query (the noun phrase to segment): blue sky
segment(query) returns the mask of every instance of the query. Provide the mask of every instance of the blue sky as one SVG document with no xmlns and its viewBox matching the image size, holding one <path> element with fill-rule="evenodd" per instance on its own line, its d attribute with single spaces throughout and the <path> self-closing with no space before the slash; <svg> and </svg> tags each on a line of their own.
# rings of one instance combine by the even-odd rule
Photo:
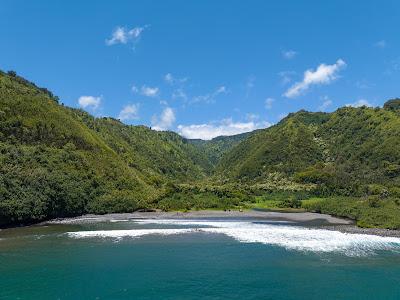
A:
<svg viewBox="0 0 400 300">
<path fill-rule="evenodd" d="M 234 134 L 268 126 L 277 122 L 288 113 L 304 109 L 312 111 L 332 111 L 343 105 L 362 105 L 381 106 L 387 99 L 400 96 L 400 37 L 399 33 L 400 1 L 170 1 L 34 1 L 2 0 L 0 7 L 0 69 L 15 70 L 19 74 L 51 90 L 68 106 L 81 107 L 97 116 L 113 116 L 128 124 L 143 124 L 159 130 L 174 130 L 187 137 L 208 139 L 218 135 Z"/>
</svg>

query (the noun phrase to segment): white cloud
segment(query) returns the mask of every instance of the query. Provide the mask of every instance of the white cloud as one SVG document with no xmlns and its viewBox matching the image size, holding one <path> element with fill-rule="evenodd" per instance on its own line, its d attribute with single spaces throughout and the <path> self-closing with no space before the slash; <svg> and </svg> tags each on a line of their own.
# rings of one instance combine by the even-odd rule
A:
<svg viewBox="0 0 400 300">
<path fill-rule="evenodd" d="M 282 56 L 286 59 L 293 59 L 297 54 L 297 52 L 293 50 L 285 50 L 287 51 L 282 51 Z"/>
<path fill-rule="evenodd" d="M 265 102 L 265 109 L 269 110 L 270 109 L 272 108 L 272 105 L 275 100 L 275 99 L 270 97 L 266 99 Z"/>
<path fill-rule="evenodd" d="M 174 81 L 174 79 L 171 73 L 167 73 L 164 77 L 165 81 L 168 83 L 172 84 Z"/>
<path fill-rule="evenodd" d="M 310 86 L 315 85 L 328 84 L 335 80 L 338 76 L 337 73 L 342 69 L 346 67 L 346 63 L 342 59 L 338 59 L 336 63 L 332 65 L 320 64 L 315 71 L 311 69 L 305 71 L 303 80 L 292 85 L 283 95 L 288 98 L 293 98 L 298 96 L 308 89 Z"/>
<path fill-rule="evenodd" d="M 131 105 L 126 105 L 120 112 L 118 117 L 121 121 L 130 120 L 135 120 L 139 118 L 138 114 L 139 110 L 139 105 L 137 104 L 129 104 Z"/>
<path fill-rule="evenodd" d="M 111 38 L 106 40 L 106 45 L 110 45 L 109 46 L 117 44 L 127 44 L 128 42 L 132 42 L 134 43 L 138 41 L 145 27 L 135 27 L 131 29 L 128 29 L 124 27 L 123 27 L 118 26 L 112 33 Z"/>
<path fill-rule="evenodd" d="M 167 73 L 164 77 L 164 79 L 168 84 L 173 85 L 177 84 L 181 84 L 185 83 L 188 79 L 187 77 L 181 78 L 175 78 L 171 73 Z"/>
<path fill-rule="evenodd" d="M 158 87 L 154 87 L 142 86 L 140 91 L 142 95 L 149 97 L 156 97 L 159 93 L 159 89 Z"/>
<path fill-rule="evenodd" d="M 329 107 L 333 104 L 332 100 L 331 100 L 326 96 L 322 99 L 324 99 L 323 103 L 318 107 L 319 110 L 323 112 Z"/>
<path fill-rule="evenodd" d="M 364 106 L 370 107 L 374 106 L 372 104 L 365 99 L 360 99 L 355 102 L 350 104 L 346 104 L 345 106 L 350 107 L 354 107 L 356 108 Z"/>
<path fill-rule="evenodd" d="M 383 49 L 384 48 L 386 48 L 387 44 L 385 40 L 381 40 L 377 42 L 374 44 L 375 47 Z"/>
<path fill-rule="evenodd" d="M 79 106 L 85 109 L 88 108 L 90 108 L 94 110 L 98 109 L 101 103 L 101 101 L 102 97 L 88 96 L 80 96 L 78 100 Z"/>
<path fill-rule="evenodd" d="M 211 93 L 207 94 L 193 97 L 193 99 L 189 102 L 192 103 L 199 103 L 197 102 L 211 103 L 215 102 L 215 98 L 219 95 L 222 94 L 226 94 L 228 91 L 226 87 L 225 86 L 221 86 L 217 88 Z"/>
<path fill-rule="evenodd" d="M 235 122 L 230 118 L 224 119 L 218 122 L 209 123 L 205 124 L 181 125 L 178 126 L 178 133 L 187 138 L 194 139 L 198 139 L 209 140 L 218 136 L 226 136 L 238 134 L 252 131 L 257 129 L 269 127 L 271 124 L 267 122 L 257 122 L 253 121 L 245 122 Z"/>
<path fill-rule="evenodd" d="M 220 86 L 214 93 L 214 95 L 217 95 L 222 93 L 226 93 L 227 91 L 226 87 L 224 86 Z"/>
<path fill-rule="evenodd" d="M 152 125 L 154 130 L 162 131 L 167 130 L 171 128 L 176 119 L 175 114 L 172 108 L 168 107 L 166 107 L 162 112 L 160 116 L 153 116 L 152 121 Z"/>
<path fill-rule="evenodd" d="M 144 85 L 140 88 L 136 87 L 138 86 L 133 85 L 131 89 L 133 93 L 139 93 L 144 96 L 150 97 L 154 97 L 158 96 L 159 92 L 159 88 L 157 87 L 151 87 Z"/>
</svg>

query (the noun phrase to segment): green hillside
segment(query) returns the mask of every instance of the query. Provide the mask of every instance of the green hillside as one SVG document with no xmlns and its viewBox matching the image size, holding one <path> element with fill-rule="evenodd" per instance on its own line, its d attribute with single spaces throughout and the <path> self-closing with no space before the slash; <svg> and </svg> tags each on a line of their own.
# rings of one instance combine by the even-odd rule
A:
<svg viewBox="0 0 400 300">
<path fill-rule="evenodd" d="M 278 124 L 269 128 L 257 132 L 235 147 L 225 155 L 217 167 L 217 173 L 224 174 L 232 180 L 240 180 L 246 182 L 261 182 L 267 180 L 270 173 L 280 173 L 301 183 L 311 183 L 318 184 L 319 188 L 329 194 L 358 195 L 363 194 L 370 184 L 379 184 L 396 191 L 400 184 L 400 118 L 397 110 L 392 107 L 388 109 L 386 104 L 385 108 L 353 108 L 349 107 L 341 108 L 332 113 L 312 113 L 304 111 L 289 115 Z"/>
<path fill-rule="evenodd" d="M 226 152 L 257 131 L 252 132 L 244 133 L 231 136 L 220 136 L 210 140 L 192 139 L 187 141 L 194 145 L 199 151 L 199 152 L 204 154 L 206 158 L 210 165 L 209 164 L 210 171 L 213 171 L 213 167 L 215 167 L 224 155 Z"/>
<path fill-rule="evenodd" d="M 157 196 L 157 192 L 141 174 L 121 161 L 117 153 L 83 123 L 68 109 L 58 104 L 56 97 L 46 90 L 38 88 L 31 83 L 13 74 L 7 75 L 0 72 L 0 224 L 33 222 L 48 218 L 81 214 L 87 212 L 123 211 L 136 209 Z"/>
<path fill-rule="evenodd" d="M 310 165 L 314 164 L 322 158 L 322 151 L 315 140 L 313 132 L 315 129 L 316 125 L 326 121 L 327 115 L 322 113 L 316 113 L 299 112 L 299 113 L 290 115 L 278 124 L 264 130 L 260 130 L 238 145 L 225 155 L 217 167 L 217 173 L 223 173 L 227 176 L 234 179 L 249 180 L 261 180 L 269 175 L 269 173 L 280 172 L 289 175 Z"/>
<path fill-rule="evenodd" d="M 78 215 L 88 213 L 129 212 L 142 208 L 160 208 L 166 210 L 180 210 L 214 208 L 218 209 L 252 207 L 275 209 L 299 209 L 324 212 L 356 219 L 359 225 L 400 229 L 400 99 L 387 100 L 383 108 L 343 107 L 332 113 L 314 113 L 303 111 L 291 114 L 274 126 L 249 133 L 226 137 L 218 137 L 208 141 L 186 139 L 173 132 L 158 132 L 144 126 L 128 126 L 113 118 L 96 118 L 81 110 L 66 107 L 58 103 L 58 98 L 46 89 L 40 88 L 12 72 L 6 73 L 0 72 L 0 226 L 32 223 L 52 218 Z"/>
<path fill-rule="evenodd" d="M 205 170 L 209 170 L 211 166 L 206 156 L 186 140 L 174 132 L 166 131 L 161 132 L 152 130 L 145 126 L 128 126 L 113 118 L 95 118 L 82 110 L 70 109 L 76 116 L 80 120 L 118 154 L 119 158 L 132 168 L 138 171 L 147 178 L 151 178 L 156 181 L 166 179 L 180 182 L 198 180 L 204 178 Z"/>
<path fill-rule="evenodd" d="M 38 88 L 32 83 L 11 72 L 7 74 L 0 72 L 0 225 L 16 223 L 28 223 L 56 217 L 77 215 L 88 212 L 98 213 L 132 211 L 142 207 L 149 207 L 152 202 L 163 194 L 164 185 L 170 181 L 179 181 L 198 180 L 204 177 L 204 169 L 209 169 L 210 165 L 204 155 L 177 134 L 170 132 L 156 132 L 142 126 L 127 126 L 110 118 L 97 119 L 82 111 L 65 107 L 57 103 L 58 99 L 45 89 Z"/>
</svg>

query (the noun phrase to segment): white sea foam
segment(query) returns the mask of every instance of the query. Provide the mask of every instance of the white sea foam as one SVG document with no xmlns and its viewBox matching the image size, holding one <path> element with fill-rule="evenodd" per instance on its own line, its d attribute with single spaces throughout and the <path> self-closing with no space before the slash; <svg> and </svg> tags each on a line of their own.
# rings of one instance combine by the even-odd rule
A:
<svg viewBox="0 0 400 300">
<path fill-rule="evenodd" d="M 133 238 L 140 237 L 147 235 L 173 235 L 186 233 L 194 231 L 192 229 L 137 229 L 133 230 L 107 230 L 87 231 L 67 232 L 68 236 L 75 238 L 91 238 L 95 237 L 106 238 L 111 238 L 120 239 L 124 237 L 129 237 Z"/>
<path fill-rule="evenodd" d="M 76 218 L 71 218 L 56 220 L 47 221 L 46 223 L 51 224 L 67 224 L 65 225 L 72 224 L 80 224 L 91 223 L 100 222 L 104 221 L 104 219 L 100 217 L 78 217 Z"/>
<path fill-rule="evenodd" d="M 350 256 L 370 254 L 377 250 L 389 250 L 400 249 L 400 239 L 369 235 L 353 234 L 348 234 L 335 231 L 284 226 L 281 227 L 268 225 L 263 228 L 205 228 L 204 231 L 208 232 L 224 234 L 244 243 L 259 243 L 280 246 L 292 250 L 320 252 L 342 252 Z"/>
<path fill-rule="evenodd" d="M 383 250 L 396 251 L 400 251 L 400 238 L 390 237 L 384 237 L 372 235 L 343 233 L 338 231 L 300 227 L 299 226 L 277 225 L 265 223 L 256 223 L 241 221 L 213 221 L 191 220 L 166 220 L 149 219 L 145 220 L 135 220 L 135 223 L 146 225 L 151 224 L 192 226 L 192 228 L 165 229 L 143 229 L 121 230 L 93 231 L 69 232 L 68 235 L 75 238 L 102 237 L 107 237 L 119 239 L 125 237 L 140 237 L 146 235 L 172 235 L 192 233 L 200 233 L 223 234 L 243 243 L 258 243 L 283 247 L 289 250 L 320 252 L 339 252 L 349 256 L 359 256 L 372 254 L 376 251 Z"/>
<path fill-rule="evenodd" d="M 194 226 L 229 227 L 242 227 L 249 224 L 251 225 L 260 224 L 287 224 L 294 223 L 291 221 L 284 221 L 270 220 L 262 222 L 256 221 L 252 222 L 246 221 L 228 221 L 218 220 L 214 221 L 197 219 L 190 219 L 192 220 L 186 219 L 135 219 L 134 222 L 138 224 L 146 225 L 148 224 L 171 225 Z"/>
</svg>

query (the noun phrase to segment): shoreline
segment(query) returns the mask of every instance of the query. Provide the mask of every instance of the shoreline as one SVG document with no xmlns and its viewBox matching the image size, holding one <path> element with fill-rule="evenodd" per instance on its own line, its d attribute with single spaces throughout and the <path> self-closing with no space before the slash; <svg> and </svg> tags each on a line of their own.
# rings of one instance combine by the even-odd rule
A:
<svg viewBox="0 0 400 300">
<path fill-rule="evenodd" d="M 92 214 L 88 214 L 75 217 L 60 218 L 49 220 L 34 224 L 4 228 L 0 229 L 0 232 L 4 230 L 29 227 L 55 225 L 59 224 L 62 225 L 85 224 L 105 222 L 120 222 L 138 219 L 180 219 L 195 220 L 193 219 L 213 220 L 217 219 L 222 220 L 250 220 L 264 222 L 272 221 L 273 222 L 288 222 L 288 225 L 301 226 L 308 228 L 316 228 L 337 231 L 349 234 L 361 234 L 374 235 L 388 237 L 400 237 L 400 230 L 394 230 L 379 228 L 363 228 L 356 226 L 355 221 L 353 220 L 312 212 L 286 212 L 264 211 L 248 209 L 243 211 L 235 210 L 204 210 L 183 212 L 177 211 L 166 212 L 160 211 L 142 212 L 138 211 L 130 213 L 113 213 L 101 215 Z"/>
<path fill-rule="evenodd" d="M 212 210 L 198 210 L 200 211 L 177 212 L 178 211 L 170 212 L 157 211 L 151 212 L 115 213 L 101 215 L 89 214 L 71 218 L 62 218 L 39 223 L 43 225 L 56 224 L 72 224 L 98 222 L 104 222 L 111 221 L 116 222 L 124 220 L 147 219 L 231 219 L 251 219 L 261 221 L 284 221 L 309 228 L 317 228 L 329 230 L 339 231 L 343 233 L 354 234 L 360 234 L 375 235 L 389 237 L 400 237 L 400 230 L 394 230 L 379 228 L 363 228 L 356 226 L 354 220 L 346 219 L 324 214 L 309 212 L 278 212 L 270 211 L 248 210 L 241 211 L 235 210 L 228 211 Z"/>
<path fill-rule="evenodd" d="M 161 211 L 143 212 L 123 213 L 113 213 L 101 215 L 92 214 L 88 214 L 76 217 L 66 218 L 60 218 L 39 223 L 39 224 L 69 224 L 89 222 L 115 221 L 141 219 L 228 219 L 232 218 L 236 219 L 240 218 L 245 219 L 257 219 L 267 221 L 284 221 L 296 223 L 319 222 L 323 225 L 327 226 L 336 225 L 349 225 L 354 224 L 354 221 L 347 219 L 335 217 L 330 215 L 310 212 L 277 212 L 271 211 L 249 210 L 240 211 L 236 210 L 229 210 L 225 211 L 219 210 L 201 210 L 197 211 L 180 212 L 178 211 L 165 212 Z"/>
</svg>

